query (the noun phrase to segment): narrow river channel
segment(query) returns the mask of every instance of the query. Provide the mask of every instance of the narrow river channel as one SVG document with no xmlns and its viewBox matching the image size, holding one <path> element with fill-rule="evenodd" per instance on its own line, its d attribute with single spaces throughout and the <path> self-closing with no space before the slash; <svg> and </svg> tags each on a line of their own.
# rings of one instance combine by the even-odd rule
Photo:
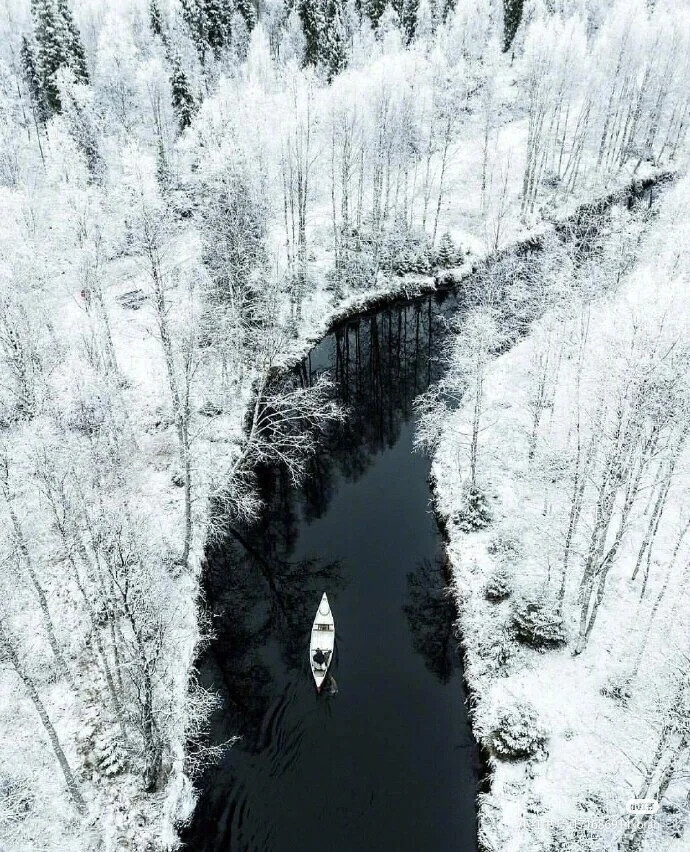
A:
<svg viewBox="0 0 690 852">
<path fill-rule="evenodd" d="M 221 744 L 240 734 L 241 739 L 199 779 L 200 797 L 192 822 L 183 832 L 184 847 L 195 852 L 421 852 L 476 852 L 476 799 L 480 774 L 478 750 L 470 729 L 454 622 L 456 613 L 448 593 L 442 541 L 429 505 L 428 460 L 413 451 L 415 398 L 439 376 L 439 356 L 450 319 L 459 316 L 460 299 L 454 290 L 397 302 L 338 323 L 296 369 L 295 378 L 307 386 L 323 371 L 330 373 L 338 400 L 348 409 L 347 421 L 324 437 L 301 486 L 294 488 L 280 467 L 259 472 L 265 510 L 256 524 L 228 528 L 226 537 L 207 552 L 204 593 L 215 636 L 199 663 L 201 681 L 221 697 L 211 725 L 210 743 Z M 605 259 L 601 248 L 608 242 L 615 258 L 633 250 L 653 193 L 646 202 L 643 189 L 622 197 L 619 205 L 598 204 L 558 230 L 586 286 Z M 558 274 L 566 255 L 543 257 L 538 239 L 494 264 L 487 279 L 467 282 L 460 290 L 471 300 L 471 283 L 483 289 L 499 280 L 510 283 L 512 299 L 497 291 L 503 324 L 519 337 L 541 309 L 539 280 L 545 267 Z M 336 623 L 336 649 L 329 688 L 317 696 L 309 669 L 308 650 L 312 620 L 323 591 L 328 593 Z M 500 277 L 492 277 L 499 264 L 506 264 Z"/>
<path fill-rule="evenodd" d="M 240 732 L 243 738 L 206 774 L 195 818 L 184 839 L 190 850 L 254 850 L 258 852 L 390 850 L 471 852 L 476 849 L 477 752 L 467 716 L 452 603 L 447 594 L 442 542 L 429 506 L 428 459 L 413 452 L 413 401 L 434 376 L 441 323 L 438 312 L 455 308 L 455 297 L 446 295 L 398 304 L 341 324 L 312 351 L 299 368 L 305 383 L 327 369 L 349 414 L 347 420 L 323 441 L 301 488 L 292 488 L 281 470 L 264 470 L 261 481 L 266 510 L 258 525 L 235 530 L 208 557 L 206 595 L 217 637 L 203 660 L 203 681 L 221 695 L 222 705 L 213 720 L 212 740 L 218 743 Z M 328 593 L 336 622 L 336 651 L 329 690 L 317 696 L 307 662 L 311 623 L 323 590 Z"/>
</svg>

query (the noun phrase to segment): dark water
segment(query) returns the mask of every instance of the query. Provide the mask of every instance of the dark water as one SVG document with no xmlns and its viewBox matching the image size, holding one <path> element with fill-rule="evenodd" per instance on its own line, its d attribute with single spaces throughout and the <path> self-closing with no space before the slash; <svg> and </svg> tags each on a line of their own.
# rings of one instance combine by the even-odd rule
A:
<svg viewBox="0 0 690 852">
<path fill-rule="evenodd" d="M 477 751 L 469 725 L 440 536 L 429 510 L 428 461 L 413 452 L 414 400 L 441 372 L 440 354 L 449 319 L 461 316 L 459 298 L 453 293 L 402 302 L 340 324 L 312 351 L 292 377 L 306 386 L 324 369 L 334 379 L 337 397 L 350 411 L 346 423 L 325 437 L 300 488 L 293 487 L 283 469 L 261 470 L 261 489 L 266 508 L 259 522 L 249 527 L 228 527 L 226 538 L 208 552 L 204 587 L 216 637 L 200 662 L 202 682 L 219 694 L 222 704 L 212 718 L 211 743 L 219 744 L 240 733 L 243 738 L 200 779 L 201 794 L 194 819 L 182 836 L 187 848 L 196 852 L 254 850 L 258 852 L 389 852 L 473 852 L 477 849 L 475 799 L 478 787 Z M 521 335 L 543 308 L 540 279 L 573 259 L 585 287 L 595 278 L 605 242 L 614 240 L 617 256 L 634 250 L 637 231 L 628 225 L 647 216 L 635 195 L 623 200 L 631 215 L 614 218 L 606 207 L 577 217 L 558 230 L 564 254 L 536 243 L 497 261 L 462 288 L 466 304 L 490 287 L 511 340 Z M 336 623 L 336 648 L 329 691 L 317 696 L 309 670 L 308 651 L 311 624 L 323 590 L 328 593 Z"/>
<path fill-rule="evenodd" d="M 301 487 L 294 489 L 281 469 L 262 472 L 262 489 L 267 509 L 258 525 L 230 531 L 226 540 L 209 555 L 206 594 L 217 636 L 203 660 L 202 679 L 222 696 L 222 708 L 214 715 L 212 738 L 217 743 L 239 732 L 243 737 L 202 780 L 203 790 L 194 820 L 183 839 L 191 850 L 343 850 L 424 850 L 466 852 L 476 849 L 477 755 L 466 712 L 451 600 L 447 597 L 441 538 L 429 509 L 428 460 L 413 452 L 413 398 L 426 388 L 438 367 L 434 356 L 443 325 L 437 315 L 455 308 L 454 296 L 397 305 L 340 326 L 314 349 L 299 371 L 305 384 L 327 368 L 350 417 L 324 440 Z M 336 623 L 336 650 L 328 692 L 317 696 L 309 671 L 308 650 L 311 623 L 323 590 L 328 593 Z"/>
</svg>

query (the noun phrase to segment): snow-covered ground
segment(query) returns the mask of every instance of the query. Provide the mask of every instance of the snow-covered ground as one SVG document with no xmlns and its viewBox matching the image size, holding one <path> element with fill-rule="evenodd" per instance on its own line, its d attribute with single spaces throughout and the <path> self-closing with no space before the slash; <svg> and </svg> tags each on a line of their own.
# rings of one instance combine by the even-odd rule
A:
<svg viewBox="0 0 690 852">
<path fill-rule="evenodd" d="M 468 444 L 472 430 L 474 397 L 445 418 L 432 469 L 436 509 L 446 522 L 475 732 L 489 752 L 490 790 L 479 798 L 482 848 L 498 852 L 537 850 L 612 850 L 624 836 L 629 849 L 688 849 L 687 683 L 690 537 L 684 534 L 690 519 L 690 449 L 687 442 L 690 318 L 690 255 L 688 239 L 690 180 L 686 177 L 669 193 L 640 248 L 638 262 L 615 289 L 589 303 L 585 298 L 557 306 L 537 322 L 528 336 L 488 366 L 484 380 L 484 408 L 479 436 L 479 485 L 488 498 L 492 519 L 487 528 L 463 533 L 457 517 L 469 474 Z M 613 556 L 598 614 L 583 650 L 575 655 L 581 609 L 578 598 L 585 563 L 594 533 L 604 468 L 615 444 L 612 424 L 630 399 L 629 388 L 647 377 L 642 405 L 663 387 L 656 405 L 643 416 L 659 423 L 663 436 L 630 492 L 623 484 L 615 493 L 613 520 L 601 545 L 614 547 L 628 494 L 633 506 L 622 526 L 622 541 Z M 546 602 L 546 626 L 565 635 L 538 649 L 519 639 L 514 614 L 531 601 Z M 628 799 L 656 798 L 662 785 L 660 812 L 649 820 L 644 845 L 632 845 L 630 827 L 644 818 L 626 814 Z M 578 440 L 582 447 L 580 470 L 586 480 L 565 573 L 564 556 L 572 506 Z M 668 488 L 653 541 L 632 580 L 641 545 L 651 529 L 665 482 Z M 499 756 L 495 740 L 497 728 L 518 748 L 523 739 L 526 753 L 511 760 Z M 624 464 L 617 475 L 636 477 Z M 563 582 L 562 611 L 556 606 Z"/>
</svg>

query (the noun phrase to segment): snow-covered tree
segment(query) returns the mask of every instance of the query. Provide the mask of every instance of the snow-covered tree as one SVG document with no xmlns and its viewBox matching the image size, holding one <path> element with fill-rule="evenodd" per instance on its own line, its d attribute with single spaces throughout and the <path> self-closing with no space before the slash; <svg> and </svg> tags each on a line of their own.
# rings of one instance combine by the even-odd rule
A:
<svg viewBox="0 0 690 852">
<path fill-rule="evenodd" d="M 326 8 L 325 23 L 321 60 L 326 68 L 328 79 L 331 80 L 345 68 L 347 61 L 347 50 L 346 35 L 343 17 L 344 12 L 342 0 L 329 0 Z"/>
<path fill-rule="evenodd" d="M 38 59 L 35 46 L 25 34 L 22 38 L 20 58 L 24 79 L 28 89 L 36 126 L 44 123 L 49 114 L 49 110 L 44 91 L 43 84 L 38 65 Z"/>
<path fill-rule="evenodd" d="M 217 58 L 230 43 L 231 37 L 231 22 L 233 10 L 231 4 L 218 0 L 181 0 L 182 15 L 202 62 L 208 50 Z"/>
<path fill-rule="evenodd" d="M 172 63 L 171 83 L 172 105 L 178 118 L 180 130 L 183 131 L 191 124 L 195 111 L 196 107 L 195 99 L 188 80 L 178 60 L 174 59 Z"/>
<path fill-rule="evenodd" d="M 326 23 L 326 9 L 324 0 L 299 0 L 297 7 L 303 30 L 306 43 L 305 45 L 304 60 L 305 65 L 318 65 L 322 55 L 322 39 L 325 33 Z"/>
</svg>

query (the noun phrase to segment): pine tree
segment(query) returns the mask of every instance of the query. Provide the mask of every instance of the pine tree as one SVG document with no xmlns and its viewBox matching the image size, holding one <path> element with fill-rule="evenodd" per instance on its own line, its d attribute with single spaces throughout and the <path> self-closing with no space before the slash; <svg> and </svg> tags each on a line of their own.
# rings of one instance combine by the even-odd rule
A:
<svg viewBox="0 0 690 852">
<path fill-rule="evenodd" d="M 23 35 L 20 53 L 20 59 L 23 77 L 28 89 L 37 125 L 44 123 L 49 114 L 38 68 L 38 61 L 35 47 L 26 35 Z"/>
<path fill-rule="evenodd" d="M 323 45 L 321 59 L 326 69 L 329 82 L 347 66 L 346 34 L 343 20 L 344 12 L 342 0 L 329 0 L 326 12 L 326 24 L 322 39 Z"/>
<path fill-rule="evenodd" d="M 416 11 L 416 15 L 414 32 L 414 36 L 417 41 L 430 47 L 431 45 L 431 39 L 434 29 L 434 23 L 432 6 L 429 0 L 418 0 Z"/>
<path fill-rule="evenodd" d="M 69 74 L 64 77 L 63 86 L 61 111 L 65 117 L 70 133 L 78 145 L 85 158 L 91 178 L 97 182 L 101 182 L 105 174 L 105 164 L 100 151 L 98 134 L 93 121 L 93 115 L 90 100 L 76 79 L 71 69 Z"/>
<path fill-rule="evenodd" d="M 244 19 L 248 30 L 251 32 L 257 21 L 257 15 L 255 5 L 249 0 L 236 0 L 236 7 Z"/>
<path fill-rule="evenodd" d="M 157 149 L 156 176 L 157 182 L 162 195 L 165 196 L 166 192 L 170 189 L 171 179 L 170 169 L 166 153 L 164 147 L 163 142 L 159 140 Z"/>
<path fill-rule="evenodd" d="M 416 28 L 419 0 L 403 0 L 399 13 L 406 44 L 409 44 L 414 38 Z"/>
<path fill-rule="evenodd" d="M 59 69 L 67 65 L 68 54 L 65 45 L 63 28 L 53 0 L 32 0 L 31 8 L 34 25 L 34 32 L 37 45 L 37 67 L 45 102 L 50 112 L 55 113 L 59 112 L 61 108 L 59 92 L 56 79 L 56 75 Z"/>
<path fill-rule="evenodd" d="M 120 730 L 104 704 L 103 697 L 106 693 L 106 685 L 98 667 L 92 659 L 83 660 L 80 666 L 80 696 L 82 709 L 80 723 L 76 736 L 77 750 L 82 760 L 85 770 L 96 780 L 100 777 L 110 778 L 124 771 L 127 763 L 127 756 L 122 744 Z"/>
<path fill-rule="evenodd" d="M 35 39 L 37 44 L 36 67 L 44 102 L 50 114 L 60 112 L 61 108 L 60 97 L 56 75 L 61 68 L 70 68 L 77 83 L 88 83 L 89 79 L 84 50 L 79 33 L 66 0 L 32 0 L 31 6 Z"/>
<path fill-rule="evenodd" d="M 434 265 L 433 253 L 430 244 L 425 241 L 420 247 L 417 253 L 415 271 L 421 274 L 427 275 L 430 274 Z"/>
<path fill-rule="evenodd" d="M 321 39 L 326 25 L 323 0 L 300 0 L 299 7 L 299 13 L 306 41 L 306 46 L 304 60 L 304 65 L 317 65 L 321 57 L 322 51 Z"/>
<path fill-rule="evenodd" d="M 442 0 L 441 5 L 441 20 L 444 24 L 455 10 L 456 6 L 456 0 Z"/>
<path fill-rule="evenodd" d="M 437 253 L 437 261 L 440 268 L 449 268 L 455 265 L 458 261 L 460 252 L 457 250 L 449 233 L 447 231 L 442 235 Z"/>
<path fill-rule="evenodd" d="M 183 18 L 189 29 L 202 62 L 207 50 L 211 50 L 215 57 L 219 57 L 223 49 L 231 42 L 231 18 L 233 10 L 232 5 L 222 0 L 181 0 Z"/>
<path fill-rule="evenodd" d="M 182 69 L 178 60 L 174 59 L 172 63 L 171 85 L 172 93 L 172 105 L 178 118 L 179 126 L 181 132 L 191 124 L 195 111 L 195 100 L 191 90 L 187 76 Z"/>
<path fill-rule="evenodd" d="M 231 27 L 232 5 L 225 0 L 204 0 L 204 4 L 207 21 L 207 34 L 208 42 L 215 55 L 219 55 L 222 49 L 229 44 L 231 37 Z"/>
<path fill-rule="evenodd" d="M 161 12 L 157 0 L 150 0 L 149 7 L 149 23 L 152 33 L 162 38 L 163 34 L 163 21 Z"/>
<path fill-rule="evenodd" d="M 232 44 L 234 53 L 240 63 L 245 61 L 247 57 L 251 36 L 250 30 L 243 15 L 238 10 L 233 14 L 232 23 Z"/>
<path fill-rule="evenodd" d="M 514 38 L 521 20 L 523 8 L 524 0 L 504 0 L 504 43 L 503 48 L 504 52 L 508 51 Z"/>
<path fill-rule="evenodd" d="M 74 20 L 70 9 L 67 0 L 57 0 L 57 11 L 63 27 L 63 38 L 67 54 L 67 63 L 73 72 L 78 83 L 89 83 L 89 78 L 85 54 L 79 31 Z"/>
<path fill-rule="evenodd" d="M 374 28 L 376 28 L 385 9 L 388 3 L 388 0 L 362 0 L 362 7 L 371 21 Z"/>
</svg>

